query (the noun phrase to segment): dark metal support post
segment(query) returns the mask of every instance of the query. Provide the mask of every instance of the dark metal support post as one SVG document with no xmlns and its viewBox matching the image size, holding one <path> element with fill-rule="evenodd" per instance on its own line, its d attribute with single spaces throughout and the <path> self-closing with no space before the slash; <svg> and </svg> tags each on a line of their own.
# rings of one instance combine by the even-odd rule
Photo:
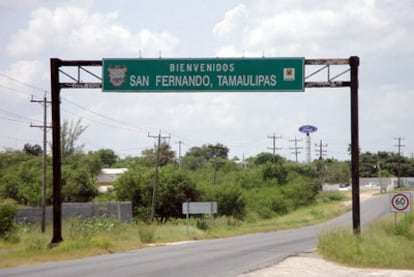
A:
<svg viewBox="0 0 414 277">
<path fill-rule="evenodd" d="M 352 163 L 351 167 L 352 175 L 352 206 L 353 228 L 354 234 L 360 234 L 360 193 L 359 170 L 359 130 L 358 107 L 358 77 L 359 57 L 355 56 L 351 56 L 349 60 L 350 68 L 351 69 L 350 76 L 351 85 L 350 89 L 351 107 L 351 159 Z"/>
<path fill-rule="evenodd" d="M 62 234 L 62 213 L 61 190 L 61 151 L 60 128 L 60 95 L 59 72 L 59 68 L 61 65 L 61 60 L 54 58 L 50 59 L 51 75 L 51 91 L 52 113 L 52 135 L 53 141 L 52 145 L 53 165 L 53 236 L 49 247 L 53 247 L 63 241 Z"/>
</svg>

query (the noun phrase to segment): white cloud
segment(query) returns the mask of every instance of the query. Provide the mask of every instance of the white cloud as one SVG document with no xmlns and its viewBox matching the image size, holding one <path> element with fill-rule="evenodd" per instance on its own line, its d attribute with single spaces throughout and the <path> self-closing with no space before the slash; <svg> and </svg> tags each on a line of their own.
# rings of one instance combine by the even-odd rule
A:
<svg viewBox="0 0 414 277">
<path fill-rule="evenodd" d="M 223 20 L 215 25 L 212 33 L 218 36 L 223 36 L 234 30 L 237 27 L 247 18 L 248 18 L 248 11 L 246 5 L 242 4 L 239 4 L 234 8 L 228 11 L 225 15 Z"/>
<path fill-rule="evenodd" d="M 84 58 L 82 57 L 95 58 L 106 56 L 138 56 L 140 51 L 149 55 L 154 55 L 160 51 L 167 55 L 171 55 L 178 44 L 178 39 L 167 32 L 152 32 L 148 30 L 143 30 L 136 32 L 130 30 L 117 23 L 119 16 L 119 12 L 101 13 L 92 13 L 87 10 L 76 7 L 61 7 L 53 10 L 46 8 L 40 8 L 32 12 L 31 18 L 28 24 L 27 28 L 18 31 L 7 47 L 7 53 L 12 56 L 16 57 L 37 55 L 41 54 L 50 56 L 71 57 Z"/>
<path fill-rule="evenodd" d="M 0 91 L 3 91 L 0 95 L 0 102 L 5 106 L 13 105 L 22 101 L 27 101 L 30 95 L 43 96 L 44 92 L 40 91 L 40 86 L 33 88 L 26 85 L 25 84 L 43 83 L 48 82 L 40 72 L 44 72 L 48 70 L 42 65 L 42 63 L 36 60 L 22 60 L 12 64 L 5 70 L 1 72 L 5 76 L 1 75 L 0 78 Z M 14 81 L 18 79 L 18 82 Z"/>
<path fill-rule="evenodd" d="M 382 1 L 360 0 L 348 1 L 344 3 L 331 1 L 324 2 L 316 1 L 288 1 L 274 1 L 260 0 L 246 5 L 242 4 L 227 12 L 223 21 L 217 23 L 212 31 L 226 42 L 226 48 L 220 47 L 216 52 L 222 52 L 227 49 L 239 49 L 248 53 L 253 53 L 265 51 L 267 56 L 309 56 L 313 57 L 331 55 L 339 56 L 348 53 L 369 54 L 373 51 L 385 51 L 396 47 L 410 48 L 410 30 L 406 29 L 407 24 L 400 24 L 403 19 L 399 18 L 399 14 L 390 11 L 387 2 Z M 403 18 L 407 18 L 406 10 L 412 8 L 412 3 L 401 4 Z M 228 37 L 232 38 L 232 42 L 228 44 Z M 405 41 L 404 45 L 400 45 L 398 41 Z"/>
<path fill-rule="evenodd" d="M 37 60 L 21 60 L 19 61 L 14 63 L 10 65 L 10 67 L 6 70 L 5 75 L 9 76 L 22 82 L 30 84 L 34 82 L 37 77 L 38 72 L 40 72 L 45 69 L 42 64 L 42 63 Z"/>
</svg>

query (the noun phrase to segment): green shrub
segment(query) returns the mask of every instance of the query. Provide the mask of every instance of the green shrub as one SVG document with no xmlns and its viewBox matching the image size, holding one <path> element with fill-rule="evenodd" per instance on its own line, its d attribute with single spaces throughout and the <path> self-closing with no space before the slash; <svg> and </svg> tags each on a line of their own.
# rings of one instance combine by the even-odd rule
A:
<svg viewBox="0 0 414 277">
<path fill-rule="evenodd" d="M 251 190 L 243 194 L 246 199 L 247 205 L 247 210 L 255 213 L 261 218 L 266 219 L 271 218 L 278 215 L 283 215 L 289 212 L 289 200 L 285 199 L 279 187 L 266 187 L 259 189 L 255 190 Z"/>
<path fill-rule="evenodd" d="M 102 249 L 108 250 L 112 247 L 112 243 L 108 240 L 109 239 L 104 237 L 98 236 L 97 237 L 93 237 L 91 240 L 94 245 Z"/>
<path fill-rule="evenodd" d="M 411 214 L 405 216 L 405 218 L 401 220 L 396 224 L 391 225 L 387 226 L 384 228 L 387 234 L 392 235 L 404 237 L 410 241 L 414 241 L 414 216 Z"/>
<path fill-rule="evenodd" d="M 313 179 L 300 177 L 292 181 L 288 184 L 282 187 L 282 191 L 285 198 L 290 199 L 291 203 L 292 203 L 294 208 L 295 208 L 312 203 L 316 198 L 319 192 L 319 187 L 320 183 L 317 179 Z"/>
<path fill-rule="evenodd" d="M 17 206 L 11 201 L 7 200 L 0 203 L 0 237 L 5 238 L 11 232 L 15 229 L 14 220 L 15 217 L 17 213 Z"/>
<path fill-rule="evenodd" d="M 229 185 L 230 184 L 225 184 L 221 186 L 216 186 L 214 193 L 215 193 L 214 198 L 218 203 L 218 215 L 231 216 L 235 218 L 240 220 L 244 218 L 246 214 L 246 203 L 241 190 L 235 186 Z"/>
<path fill-rule="evenodd" d="M 120 223 L 116 218 L 112 217 L 102 216 L 103 217 L 82 218 L 80 217 L 72 219 L 70 224 L 69 231 L 69 238 L 76 238 L 80 237 L 85 238 L 90 238 L 94 236 L 99 232 L 104 231 L 114 231 Z"/>
<path fill-rule="evenodd" d="M 204 231 L 208 230 L 209 226 L 209 225 L 206 219 L 204 218 L 198 218 L 196 224 L 197 228 Z"/>
<path fill-rule="evenodd" d="M 346 196 L 340 192 L 336 191 L 328 191 L 324 192 L 320 192 L 318 196 L 317 195 L 317 200 L 321 202 L 326 202 L 339 201 L 345 200 Z"/>
<path fill-rule="evenodd" d="M 45 245 L 47 245 L 47 243 L 44 239 L 40 239 L 36 238 L 38 239 L 32 239 L 27 245 L 25 250 L 28 252 L 32 252 L 44 250 L 46 249 Z"/>
<path fill-rule="evenodd" d="M 152 225 L 140 225 L 138 228 L 139 235 L 141 242 L 146 243 L 153 243 L 155 238 L 156 226 L 151 224 Z"/>
</svg>

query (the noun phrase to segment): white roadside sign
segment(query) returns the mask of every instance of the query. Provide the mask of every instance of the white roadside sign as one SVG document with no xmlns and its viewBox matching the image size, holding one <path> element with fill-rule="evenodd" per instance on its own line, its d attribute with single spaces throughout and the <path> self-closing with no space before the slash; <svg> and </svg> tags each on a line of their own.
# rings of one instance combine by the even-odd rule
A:
<svg viewBox="0 0 414 277">
<path fill-rule="evenodd" d="M 391 212 L 398 213 L 407 213 L 411 211 L 411 193 L 409 192 L 397 192 L 395 193 L 390 193 L 390 201 L 391 207 L 390 205 Z"/>
<path fill-rule="evenodd" d="M 184 202 L 182 205 L 182 213 L 185 214 L 216 214 L 217 212 L 217 202 Z"/>
<path fill-rule="evenodd" d="M 189 232 L 189 215 L 192 214 L 210 214 L 212 222 L 213 222 L 214 216 L 217 212 L 217 202 L 185 202 L 183 203 L 182 204 L 182 213 L 187 215 L 186 216 L 186 233 L 188 236 Z"/>
</svg>

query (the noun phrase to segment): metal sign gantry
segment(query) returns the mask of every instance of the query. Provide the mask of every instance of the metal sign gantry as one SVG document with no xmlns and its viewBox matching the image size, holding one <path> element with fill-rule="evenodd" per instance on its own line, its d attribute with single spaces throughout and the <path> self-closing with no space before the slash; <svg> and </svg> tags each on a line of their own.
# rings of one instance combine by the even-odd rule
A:
<svg viewBox="0 0 414 277">
<path fill-rule="evenodd" d="M 50 245 L 52 247 L 58 244 L 63 240 L 62 235 L 62 207 L 61 190 L 62 186 L 61 179 L 61 143 L 60 134 L 61 130 L 60 123 L 60 93 L 61 89 L 95 89 L 102 88 L 102 60 L 63 60 L 56 58 L 50 58 L 51 76 L 52 121 L 53 132 L 52 134 L 53 170 L 53 236 Z M 351 125 L 351 160 L 352 182 L 352 211 L 353 229 L 355 234 L 360 234 L 360 208 L 359 185 L 359 135 L 358 102 L 358 82 L 359 56 L 352 56 L 345 59 L 304 59 L 305 68 L 310 68 L 311 72 L 305 77 L 304 84 L 304 88 L 327 88 L 350 87 Z M 346 75 L 349 72 L 349 80 L 337 80 L 341 77 Z M 319 76 L 323 75 L 322 80 L 310 81 L 315 76 Z M 342 69 L 338 72 L 332 73 L 338 67 Z M 62 76 L 65 81 L 60 81 Z M 317 67 L 314 71 L 312 67 Z"/>
</svg>

